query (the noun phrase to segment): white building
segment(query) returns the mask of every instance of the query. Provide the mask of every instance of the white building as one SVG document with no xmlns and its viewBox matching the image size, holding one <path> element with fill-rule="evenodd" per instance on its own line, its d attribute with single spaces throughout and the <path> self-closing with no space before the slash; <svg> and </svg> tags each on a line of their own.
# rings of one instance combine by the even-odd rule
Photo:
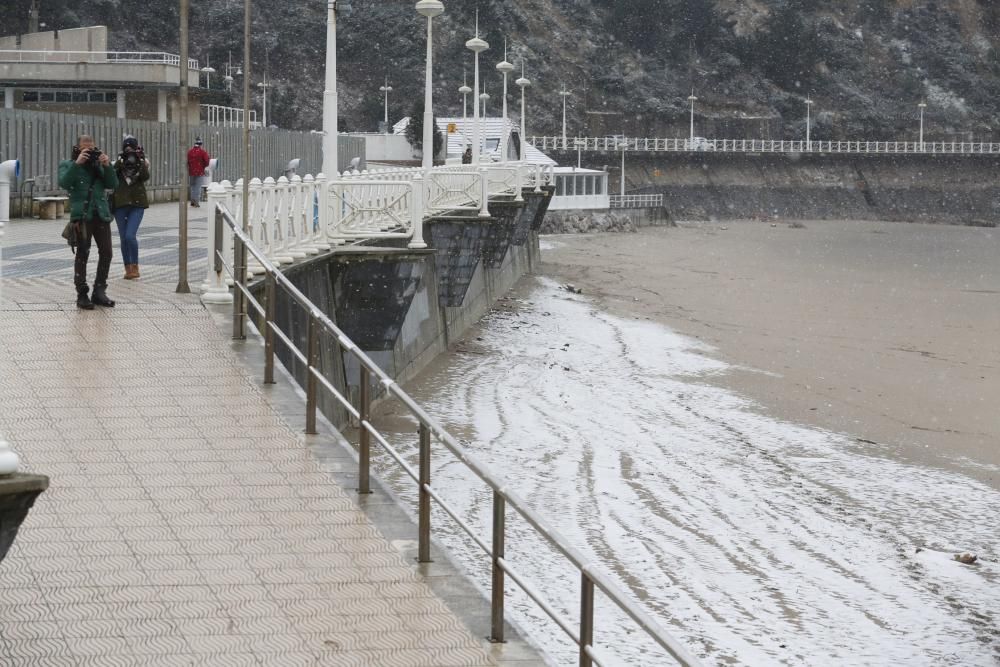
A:
<svg viewBox="0 0 1000 667">
<path fill-rule="evenodd" d="M 554 172 L 556 189 L 548 210 L 608 210 L 611 205 L 611 198 L 608 188 L 608 172 L 604 171 L 571 167 L 557 167 Z"/>
</svg>

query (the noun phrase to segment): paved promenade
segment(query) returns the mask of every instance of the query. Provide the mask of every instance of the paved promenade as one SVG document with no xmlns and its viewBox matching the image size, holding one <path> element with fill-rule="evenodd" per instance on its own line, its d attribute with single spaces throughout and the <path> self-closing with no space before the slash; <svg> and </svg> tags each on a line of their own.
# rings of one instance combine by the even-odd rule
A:
<svg viewBox="0 0 1000 667">
<path fill-rule="evenodd" d="M 0 665 L 200 665 L 422 665 L 491 665 L 484 642 L 473 636 L 384 537 L 312 454 L 300 424 L 288 425 L 267 400 L 212 317 L 193 295 L 175 295 L 176 206 L 151 208 L 140 231 L 142 281 L 123 282 L 117 252 L 108 294 L 119 301 L 115 310 L 78 311 L 74 306 L 70 252 L 58 235 L 63 222 L 14 221 L 4 237 L 3 291 L 0 303 L 0 429 L 23 459 L 25 470 L 51 476 L 51 488 L 40 497 L 0 571 Z M 192 289 L 203 276 L 205 222 L 202 208 L 192 234 Z"/>
</svg>

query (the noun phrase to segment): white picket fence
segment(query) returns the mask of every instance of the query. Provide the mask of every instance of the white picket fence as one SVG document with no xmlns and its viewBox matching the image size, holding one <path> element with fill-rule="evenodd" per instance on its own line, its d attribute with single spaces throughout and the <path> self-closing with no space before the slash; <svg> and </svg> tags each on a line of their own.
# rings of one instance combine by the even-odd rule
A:
<svg viewBox="0 0 1000 667">
<path fill-rule="evenodd" d="M 540 193 L 542 187 L 554 182 L 554 170 L 552 166 L 513 162 L 509 163 L 485 163 L 477 168 L 470 165 L 439 166 L 427 172 L 421 168 L 390 168 L 334 175 L 330 180 L 324 175 L 260 180 L 254 177 L 248 185 L 247 214 L 248 235 L 269 260 L 280 267 L 334 247 L 382 239 L 406 239 L 410 248 L 427 248 L 423 235 L 423 223 L 427 218 L 453 215 L 489 218 L 489 201 L 507 200 L 522 201 L 525 187 Z M 209 185 L 208 196 L 211 211 L 219 203 L 225 204 L 237 220 L 243 220 L 243 179 L 234 183 L 224 181 Z M 209 299 L 226 300 L 228 293 L 217 281 L 214 265 L 216 239 L 211 231 L 207 236 L 208 262 L 206 280 L 202 287 Z M 232 237 L 224 233 L 222 249 L 225 257 L 231 257 Z M 263 274 L 263 267 L 251 260 L 247 268 L 250 276 Z"/>
</svg>

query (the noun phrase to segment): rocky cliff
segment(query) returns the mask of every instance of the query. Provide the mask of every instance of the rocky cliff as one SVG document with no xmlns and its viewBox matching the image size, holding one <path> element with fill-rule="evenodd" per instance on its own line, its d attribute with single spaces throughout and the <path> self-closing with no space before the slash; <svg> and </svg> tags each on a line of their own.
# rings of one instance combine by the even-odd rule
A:
<svg viewBox="0 0 1000 667">
<path fill-rule="evenodd" d="M 559 86 L 564 83 L 574 94 L 569 100 L 570 131 L 589 134 L 686 135 L 689 93 L 696 93 L 698 134 L 717 137 L 796 138 L 804 135 L 805 98 L 813 98 L 814 138 L 911 138 L 916 133 L 919 100 L 927 100 L 927 138 L 998 140 L 1000 81 L 1000 3 L 993 0 L 483 0 L 479 2 L 446 0 L 447 13 L 436 21 L 436 93 L 440 112 L 461 113 L 462 70 L 471 70 L 471 55 L 462 45 L 473 34 L 475 5 L 480 5 L 482 32 L 493 48 L 485 54 L 486 84 L 494 111 L 500 99 L 500 80 L 493 67 L 501 58 L 505 36 L 510 41 L 510 61 L 525 61 L 534 86 L 530 92 L 531 133 L 556 132 L 560 121 Z M 342 117 L 350 129 L 375 129 L 383 107 L 378 89 L 387 73 L 393 82 L 393 117 L 405 115 L 422 93 L 424 26 L 409 0 L 352 0 L 353 11 L 339 20 Z M 254 63 L 259 73 L 266 67 L 275 86 L 269 99 L 269 114 L 280 126 L 308 129 L 320 126 L 325 40 L 325 1 L 254 4 Z M 42 19 L 50 29 L 103 23 L 111 28 L 112 48 L 177 51 L 177 2 L 141 3 L 118 0 L 43 0 Z M 192 55 L 219 68 L 230 56 L 242 60 L 242 1 L 203 0 L 192 3 Z M 11 32 L 26 30 L 29 0 L 11 0 L 0 6 L 0 18 Z M 239 103 L 238 96 L 215 93 L 217 103 Z"/>
</svg>

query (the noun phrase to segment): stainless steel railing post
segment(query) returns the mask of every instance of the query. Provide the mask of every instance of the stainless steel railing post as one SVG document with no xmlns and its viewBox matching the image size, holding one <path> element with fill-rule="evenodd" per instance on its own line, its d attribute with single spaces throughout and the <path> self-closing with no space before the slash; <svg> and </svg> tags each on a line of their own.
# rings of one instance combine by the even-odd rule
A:
<svg viewBox="0 0 1000 667">
<path fill-rule="evenodd" d="M 419 481 L 420 489 L 419 494 L 418 523 L 418 562 L 423 563 L 431 562 L 430 553 L 430 546 L 431 496 L 427 489 L 430 485 L 431 479 L 430 467 L 431 447 L 430 431 L 426 424 L 421 423 L 419 430 Z"/>
<path fill-rule="evenodd" d="M 318 388 L 316 375 L 314 373 L 314 369 L 318 370 L 318 353 L 319 347 L 318 342 L 318 326 L 317 319 L 313 313 L 309 313 L 307 340 L 306 394 L 306 424 L 305 433 L 312 435 L 317 433 L 316 423 L 317 419 Z"/>
<path fill-rule="evenodd" d="M 369 421 L 371 404 L 370 389 L 370 383 L 371 373 L 364 365 L 360 363 L 359 394 L 359 420 L 360 424 L 359 447 L 359 485 L 358 490 L 359 494 L 370 494 L 370 457 L 371 435 L 365 426 L 365 422 Z"/>
<path fill-rule="evenodd" d="M 234 235 L 234 268 L 235 274 L 234 278 L 233 321 L 233 338 L 237 340 L 246 340 L 245 326 L 247 307 L 246 297 L 240 287 L 246 285 L 246 245 L 238 235 Z"/>
<path fill-rule="evenodd" d="M 581 590 L 580 644 L 579 663 L 580 667 L 592 667 L 593 662 L 586 649 L 593 645 L 594 623 L 594 598 L 595 588 L 593 582 L 586 573 L 582 571 L 581 578 L 582 585 Z"/>
<path fill-rule="evenodd" d="M 506 505 L 504 496 L 494 489 L 493 496 L 493 520 L 492 567 L 491 620 L 491 632 L 490 641 L 496 643 L 504 643 L 504 587 L 505 581 L 504 572 L 500 565 L 500 559 L 504 558 L 505 552 L 505 513 Z"/>
<path fill-rule="evenodd" d="M 265 344 L 265 384 L 274 384 L 275 345 L 274 340 L 274 326 L 276 310 L 276 281 L 272 272 L 267 272 L 265 280 L 265 318 L 263 331 Z"/>
<path fill-rule="evenodd" d="M 216 274 L 222 275 L 223 269 L 223 259 L 220 254 L 223 248 L 224 220 L 222 209 L 216 206 L 215 210 L 214 227 L 214 235 L 215 241 L 213 249 L 215 253 L 213 260 L 213 268 Z"/>
</svg>

